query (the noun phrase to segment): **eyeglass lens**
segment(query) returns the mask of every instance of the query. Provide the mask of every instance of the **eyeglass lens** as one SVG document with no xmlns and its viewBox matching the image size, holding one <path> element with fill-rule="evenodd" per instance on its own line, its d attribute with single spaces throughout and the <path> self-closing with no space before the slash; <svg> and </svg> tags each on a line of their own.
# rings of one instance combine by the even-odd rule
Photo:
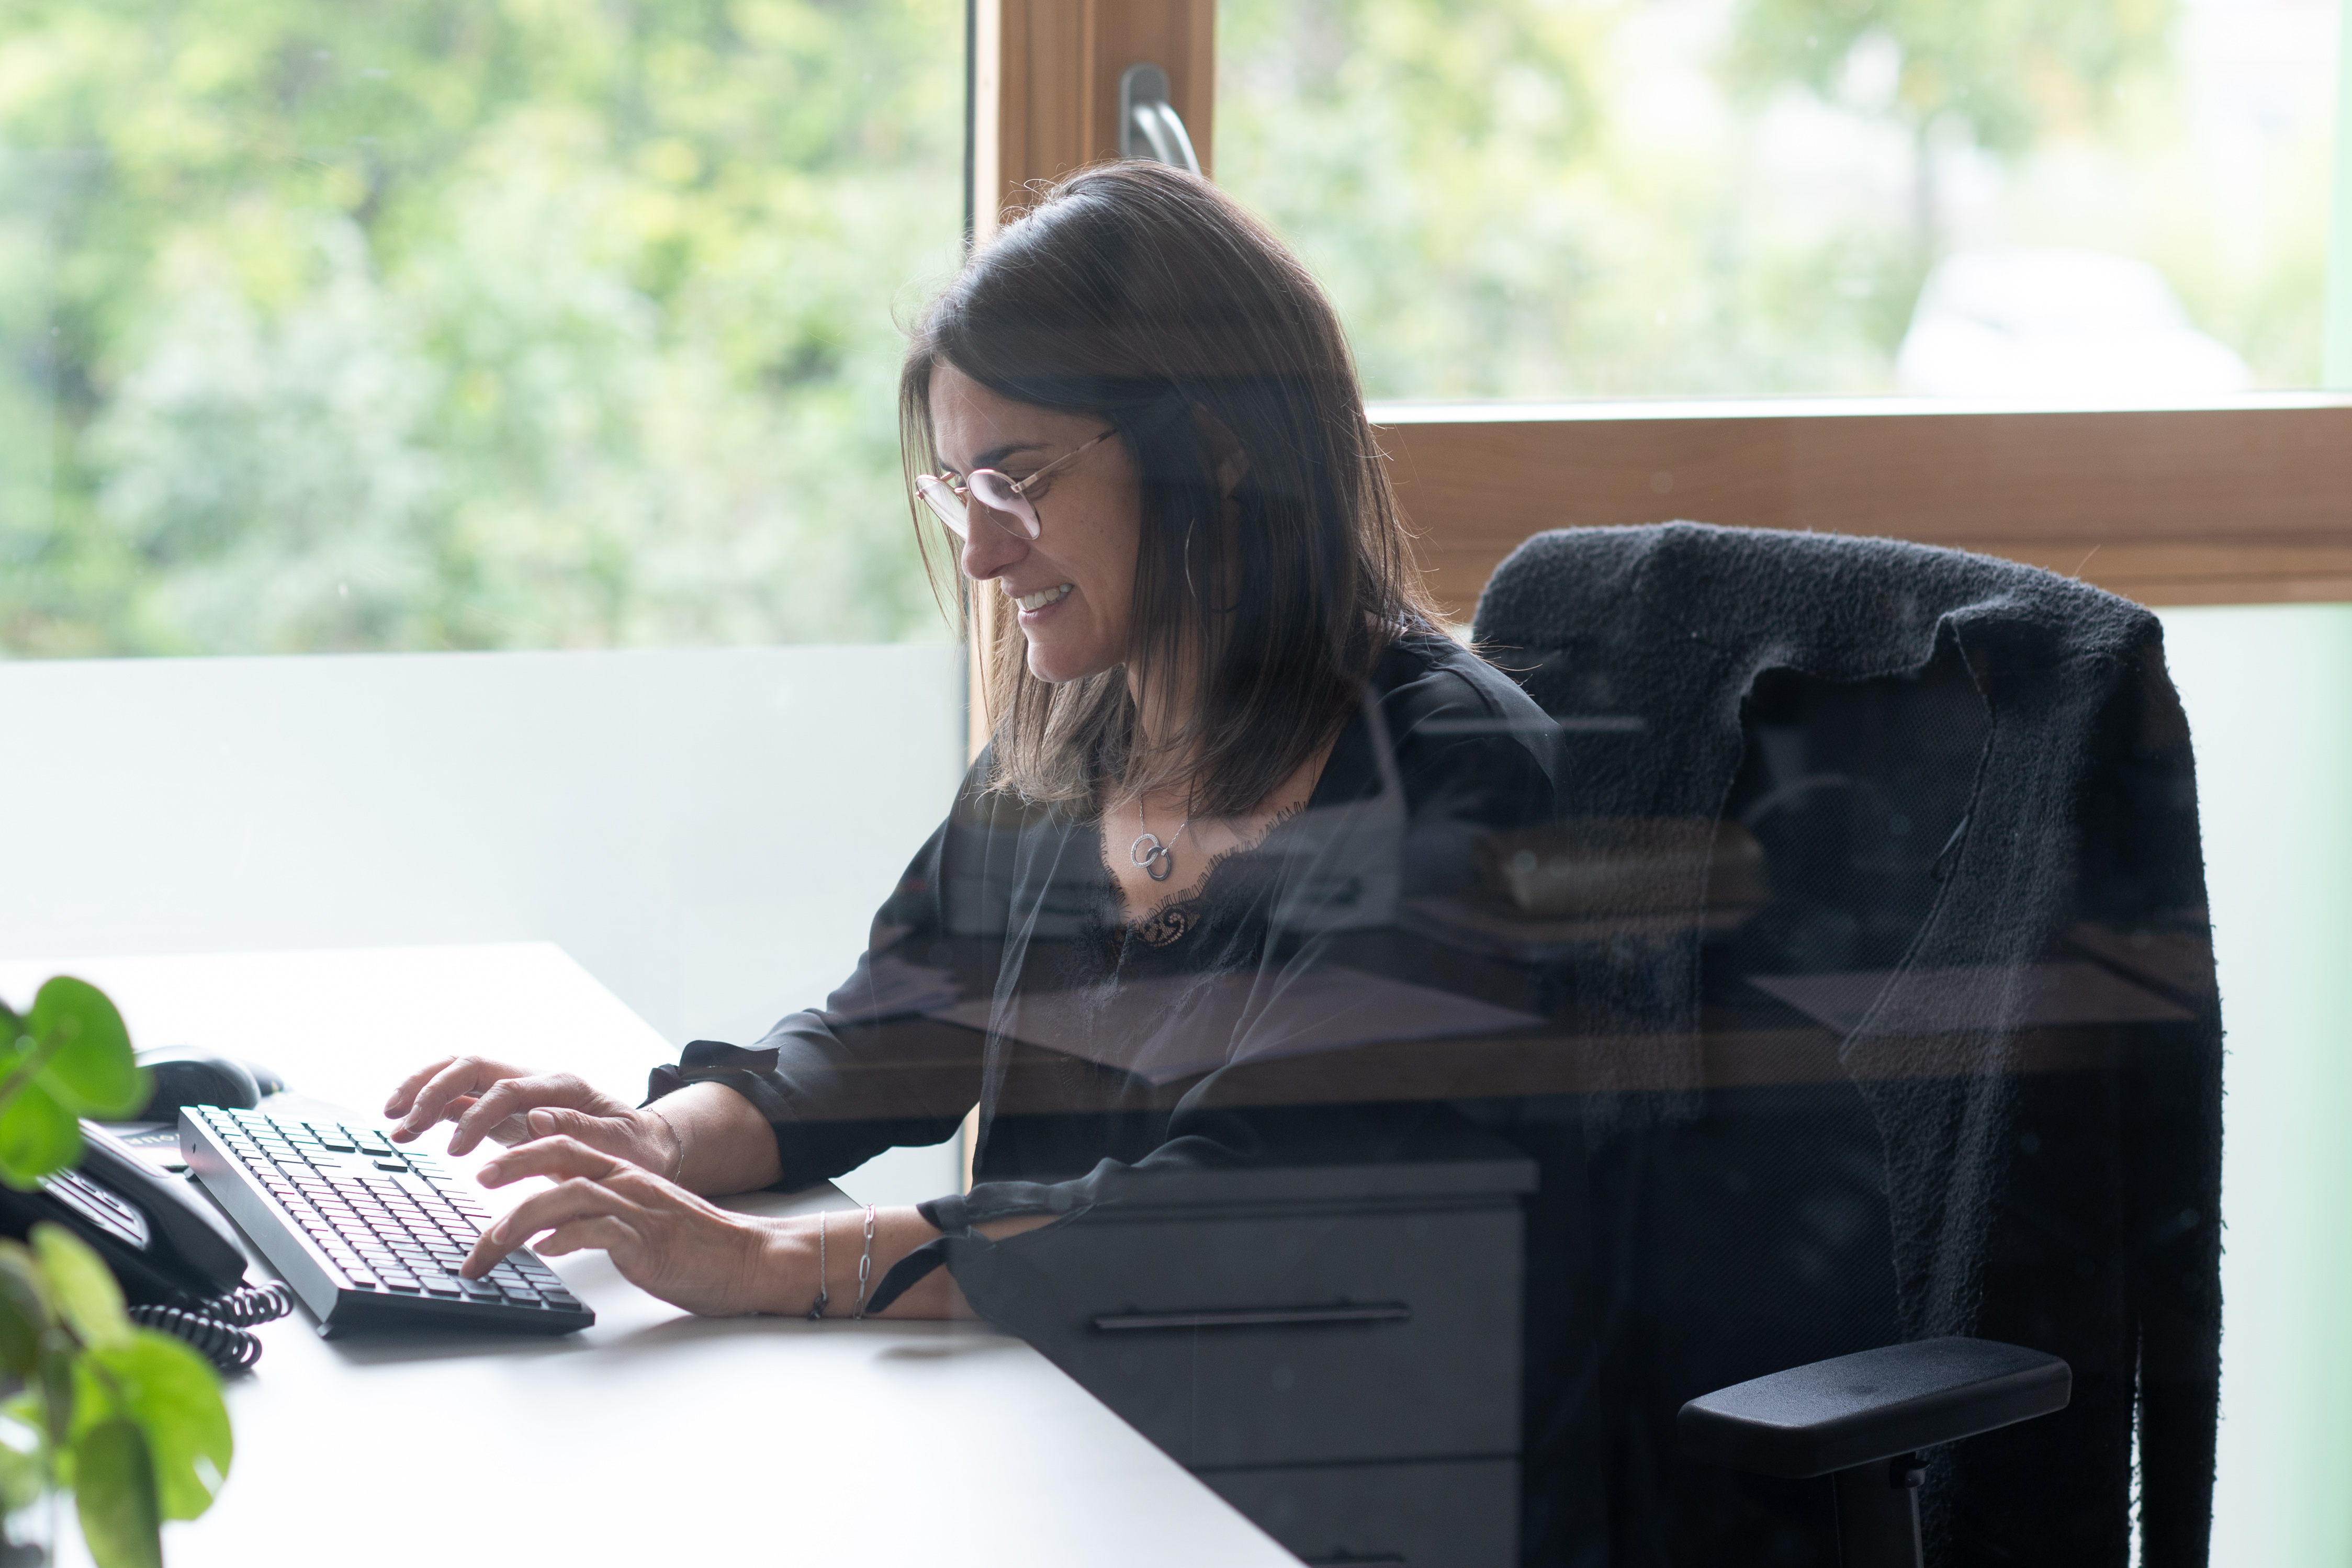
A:
<svg viewBox="0 0 2352 1568">
<path fill-rule="evenodd" d="M 1009 520 L 1007 531 L 1034 540 L 1040 535 L 1040 523 L 1034 506 L 1014 487 L 1014 482 L 998 471 L 984 468 L 967 476 L 966 482 L 971 497 L 989 511 Z M 947 528 L 959 538 L 968 538 L 968 510 L 964 496 L 941 477 L 926 475 L 917 479 L 917 491 Z"/>
</svg>

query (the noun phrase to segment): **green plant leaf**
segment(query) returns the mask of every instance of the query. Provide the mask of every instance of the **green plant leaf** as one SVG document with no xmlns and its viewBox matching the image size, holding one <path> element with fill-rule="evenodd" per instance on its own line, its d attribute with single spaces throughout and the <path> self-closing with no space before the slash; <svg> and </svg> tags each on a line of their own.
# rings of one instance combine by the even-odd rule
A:
<svg viewBox="0 0 2352 1568">
<path fill-rule="evenodd" d="M 0 1405 L 0 1507 L 13 1512 L 31 1506 L 49 1486 L 37 1403 L 29 1394 L 22 1393 Z"/>
<path fill-rule="evenodd" d="M 21 1190 L 32 1190 L 40 1178 L 78 1164 L 82 1141 L 76 1115 L 49 1094 L 39 1074 L 21 1081 L 13 1095 L 0 1106 L 0 1181 Z"/>
<path fill-rule="evenodd" d="M 37 1390 L 40 1417 L 53 1450 L 62 1462 L 68 1458 L 68 1441 L 77 1412 L 76 1364 L 78 1356 L 62 1333 L 46 1334 L 32 1387 Z"/>
<path fill-rule="evenodd" d="M 42 1331 L 51 1320 L 45 1281 L 37 1260 L 26 1246 L 12 1240 L 0 1240 L 0 1368 L 25 1377 L 32 1373 L 37 1364 Z"/>
<path fill-rule="evenodd" d="M 112 1002 L 94 986 L 68 976 L 55 976 L 43 984 L 25 1021 L 39 1048 L 51 1051 L 34 1075 L 68 1111 L 100 1118 L 127 1115 L 141 1108 L 148 1093 L 147 1076 L 135 1061 L 126 1027 Z"/>
<path fill-rule="evenodd" d="M 75 1499 L 85 1542 L 97 1568 L 163 1568 L 154 1469 L 146 1438 L 138 1425 L 124 1419 L 110 1419 L 91 1426 L 76 1438 L 73 1448 Z"/>
<path fill-rule="evenodd" d="M 47 1479 L 38 1456 L 0 1442 L 0 1505 L 13 1512 L 32 1506 L 46 1488 Z"/>
<path fill-rule="evenodd" d="M 110 1270 L 92 1249 L 61 1226 L 43 1220 L 31 1228 L 31 1242 L 48 1280 L 51 1297 L 58 1312 L 84 1344 L 93 1349 L 128 1343 L 132 1334 L 121 1290 Z"/>
<path fill-rule="evenodd" d="M 48 1448 L 43 1435 L 43 1410 L 37 1394 L 24 1388 L 0 1404 L 0 1505 L 12 1512 L 30 1506 L 51 1484 L 47 1463 Z"/>
<path fill-rule="evenodd" d="M 142 1428 L 152 1456 L 162 1518 L 179 1520 L 200 1517 L 230 1471 L 234 1437 L 213 1366 L 185 1343 L 148 1329 L 135 1329 L 129 1343 L 87 1352 L 80 1371 L 79 1396 L 93 1425 L 105 1418 L 126 1416 Z"/>
</svg>

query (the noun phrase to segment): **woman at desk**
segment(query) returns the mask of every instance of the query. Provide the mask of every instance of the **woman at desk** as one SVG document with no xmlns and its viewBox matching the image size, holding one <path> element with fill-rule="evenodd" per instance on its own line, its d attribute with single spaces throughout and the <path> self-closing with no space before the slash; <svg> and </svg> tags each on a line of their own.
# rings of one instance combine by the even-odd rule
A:
<svg viewBox="0 0 2352 1568">
<path fill-rule="evenodd" d="M 448 1118 L 460 1154 L 488 1136 L 515 1145 L 483 1167 L 485 1182 L 555 1178 L 483 1235 L 467 1267 L 476 1274 L 537 1234 L 545 1253 L 602 1248 L 635 1283 L 694 1312 L 987 1317 L 1018 1330 L 1022 1310 L 991 1260 L 1076 1227 L 1164 1170 L 1403 1158 L 1428 1132 L 1428 1109 L 1330 1082 L 1328 1095 L 1296 1086 L 1414 1006 L 1455 1014 L 1413 1024 L 1422 1038 L 1532 1022 L 1524 973 L 1433 987 L 1405 967 L 1432 945 L 1394 939 L 1401 911 L 1468 884 L 1477 843 L 1549 819 L 1554 789 L 1548 722 L 1515 685 L 1437 630 L 1332 310 L 1307 273 L 1270 234 L 1208 183 L 1153 164 L 1082 172 L 977 254 L 923 318 L 904 365 L 901 413 L 922 528 L 943 525 L 971 592 L 1003 595 L 984 685 L 997 727 L 941 824 L 880 911 L 859 972 L 821 1009 L 789 1015 L 752 1050 L 698 1041 L 635 1109 L 569 1077 L 468 1058 L 434 1062 L 404 1082 L 386 1106 L 402 1140 Z M 719 1209 L 700 1196 L 813 1186 L 895 1145 L 941 1142 L 979 1105 L 976 1182 L 970 1193 L 859 1215 L 760 1219 Z M 1236 1075 L 1266 1061 L 1292 1069 L 1284 1105 L 1231 1090 Z"/>
</svg>

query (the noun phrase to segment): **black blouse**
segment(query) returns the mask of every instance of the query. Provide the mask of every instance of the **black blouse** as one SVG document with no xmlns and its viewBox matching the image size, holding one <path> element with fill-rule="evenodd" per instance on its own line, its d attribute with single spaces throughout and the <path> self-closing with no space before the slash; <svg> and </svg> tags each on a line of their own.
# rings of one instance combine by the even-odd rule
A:
<svg viewBox="0 0 2352 1568">
<path fill-rule="evenodd" d="M 1445 1037 L 1533 1023 L 1545 1009 L 1538 972 L 1466 945 L 1444 914 L 1475 902 L 1496 836 L 1549 821 L 1554 811 L 1558 737 L 1549 721 L 1509 679 L 1444 636 L 1420 632 L 1399 639 L 1381 661 L 1308 800 L 1250 848 L 1223 856 L 1192 894 L 1127 923 L 1097 814 L 1030 805 L 985 790 L 985 756 L 874 921 L 869 952 L 824 1008 L 786 1016 L 752 1050 L 700 1040 L 653 1078 L 656 1096 L 692 1082 L 721 1082 L 746 1096 L 773 1125 L 785 1191 L 843 1174 L 892 1145 L 940 1143 L 979 1105 L 974 1186 L 919 1206 L 944 1235 L 886 1275 L 868 1308 L 877 1311 L 944 1261 L 982 1316 L 1020 1333 L 1023 1302 L 992 1286 L 991 1256 L 1026 1239 L 992 1243 L 972 1228 L 993 1218 L 1048 1212 L 1072 1227 L 1160 1170 L 1399 1158 L 1413 1142 L 1425 1113 L 1344 1082 L 1351 1045 L 1405 1037 L 1442 1051 Z M 1272 1096 L 1241 1087 L 1272 1071 L 1291 1086 Z"/>
</svg>

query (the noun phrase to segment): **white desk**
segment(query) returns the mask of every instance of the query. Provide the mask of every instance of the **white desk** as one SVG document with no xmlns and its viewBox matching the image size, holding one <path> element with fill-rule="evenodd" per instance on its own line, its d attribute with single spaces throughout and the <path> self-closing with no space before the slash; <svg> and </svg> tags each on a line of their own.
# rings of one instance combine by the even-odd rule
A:
<svg viewBox="0 0 2352 1568">
<path fill-rule="evenodd" d="M 587 1333 L 557 1340 L 411 1335 L 320 1341 L 303 1314 L 259 1328 L 267 1351 L 255 1373 L 228 1385 L 237 1450 L 229 1483 L 205 1519 L 166 1529 L 171 1568 L 286 1564 L 843 1563 L 1100 1568 L 1107 1564 L 1295 1568 L 1297 1561 L 1024 1344 L 976 1325 L 693 1319 L 629 1286 L 598 1253 L 552 1260 L 599 1320 Z M 402 1071 L 449 1049 L 572 1067 L 634 1102 L 667 1046 L 558 948 L 530 944 L 466 947 L 0 963 L 0 995 L 22 1006 L 39 978 L 64 967 L 105 988 L 123 1010 L 137 1044 L 199 1043 L 276 1066 L 299 1092 L 372 1111 Z M 778 1209 L 846 1202 L 828 1189 L 772 1204 Z"/>
</svg>

